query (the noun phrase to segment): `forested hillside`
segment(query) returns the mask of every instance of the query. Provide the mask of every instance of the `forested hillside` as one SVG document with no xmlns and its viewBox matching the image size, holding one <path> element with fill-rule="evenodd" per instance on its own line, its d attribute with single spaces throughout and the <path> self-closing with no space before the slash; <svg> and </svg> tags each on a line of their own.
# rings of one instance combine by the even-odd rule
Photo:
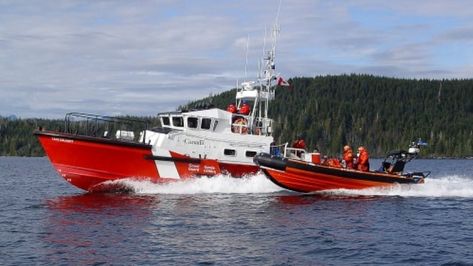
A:
<svg viewBox="0 0 473 266">
<path fill-rule="evenodd" d="M 49 129 L 60 129 L 64 127 L 64 120 L 32 119 L 13 119 L 0 117 L 0 156 L 43 156 L 44 152 L 36 138 L 32 134 L 34 129 L 38 128 L 39 125 Z"/>
<path fill-rule="evenodd" d="M 274 135 L 278 143 L 292 141 L 298 133 L 303 133 L 310 149 L 317 147 L 325 154 L 339 155 L 344 144 L 367 146 L 373 155 L 381 156 L 390 150 L 402 148 L 406 149 L 410 141 L 421 138 L 429 143 L 429 147 L 424 151 L 423 156 L 445 157 L 467 157 L 473 155 L 473 80 L 413 80 L 378 77 L 367 75 L 341 75 L 337 76 L 324 76 L 312 78 L 294 78 L 290 80 L 292 88 L 278 87 L 275 101 L 271 104 L 270 114 L 276 123 Z M 233 90 L 204 99 L 204 101 L 211 101 L 215 106 L 223 108 L 229 103 L 234 102 L 235 91 Z M 192 106 L 200 102 L 189 103 Z"/>
<path fill-rule="evenodd" d="M 276 91 L 276 98 L 271 105 L 270 116 L 275 119 L 274 135 L 277 143 L 292 141 L 298 133 L 303 133 L 309 149 L 317 147 L 325 154 L 339 155 L 344 144 L 367 146 L 373 156 L 381 156 L 391 149 L 407 148 L 410 141 L 421 138 L 429 143 L 429 147 L 424 151 L 423 156 L 444 157 L 473 157 L 473 79 L 461 80 L 412 80 L 378 77 L 367 75 L 342 75 L 338 76 L 324 76 L 312 78 L 294 78 L 290 80 L 292 88 L 282 87 Z M 36 139 L 32 134 L 33 130 L 40 125 L 49 129 L 58 129 L 64 126 L 62 120 L 30 119 L 9 119 L 0 117 L 0 155 L 37 156 L 44 154 Z M 187 108 L 211 101 L 213 105 L 222 108 L 235 101 L 235 89 L 191 103 Z"/>
</svg>

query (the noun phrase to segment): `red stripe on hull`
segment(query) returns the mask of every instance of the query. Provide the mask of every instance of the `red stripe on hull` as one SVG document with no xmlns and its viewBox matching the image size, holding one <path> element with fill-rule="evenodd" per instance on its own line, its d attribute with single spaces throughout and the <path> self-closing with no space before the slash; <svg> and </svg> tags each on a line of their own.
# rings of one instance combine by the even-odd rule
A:
<svg viewBox="0 0 473 266">
<path fill-rule="evenodd" d="M 264 171 L 279 185 L 288 189 L 301 192 L 310 192 L 335 189 L 363 189 L 372 187 L 387 186 L 393 185 L 395 183 L 380 182 L 347 178 L 331 175 L 306 171 L 294 168 L 287 167 L 285 171 L 276 170 L 265 168 Z"/>
<path fill-rule="evenodd" d="M 80 140 L 64 137 L 55 137 L 47 135 L 38 135 L 40 141 L 51 162 L 62 176 L 69 182 L 78 187 L 85 190 L 92 190 L 93 187 L 105 181 L 109 181 L 126 178 L 149 179 L 155 181 L 160 177 L 152 160 L 145 160 L 144 158 L 151 155 L 151 149 L 144 147 L 121 145 Z"/>
</svg>

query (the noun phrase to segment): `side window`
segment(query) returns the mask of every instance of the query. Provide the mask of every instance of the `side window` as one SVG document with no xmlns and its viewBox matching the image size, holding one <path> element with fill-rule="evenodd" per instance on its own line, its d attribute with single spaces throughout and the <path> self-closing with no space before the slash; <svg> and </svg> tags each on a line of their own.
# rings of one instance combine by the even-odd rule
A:
<svg viewBox="0 0 473 266">
<path fill-rule="evenodd" d="M 198 124 L 198 119 L 195 117 L 188 117 L 187 120 L 187 124 L 188 128 L 197 128 Z"/>
<path fill-rule="evenodd" d="M 258 152 L 252 151 L 246 151 L 245 155 L 247 156 L 245 157 L 254 157 L 257 153 Z"/>
<path fill-rule="evenodd" d="M 210 129 L 211 123 L 211 119 L 209 118 L 203 118 L 201 124 L 201 129 L 208 129 L 206 130 Z"/>
<path fill-rule="evenodd" d="M 232 149 L 224 149 L 224 155 L 230 156 L 234 156 L 236 155 L 236 151 Z"/>
<path fill-rule="evenodd" d="M 170 125 L 170 121 L 169 117 L 162 117 L 162 121 L 163 125 L 169 126 Z"/>
<path fill-rule="evenodd" d="M 181 117 L 172 117 L 172 122 L 173 126 L 178 127 L 183 127 L 183 118 Z"/>
</svg>

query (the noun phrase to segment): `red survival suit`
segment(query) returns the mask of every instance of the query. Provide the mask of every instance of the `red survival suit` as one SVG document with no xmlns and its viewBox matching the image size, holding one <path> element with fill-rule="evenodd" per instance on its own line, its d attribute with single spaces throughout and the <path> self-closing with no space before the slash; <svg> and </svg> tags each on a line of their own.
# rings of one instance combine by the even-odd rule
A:
<svg viewBox="0 0 473 266">
<path fill-rule="evenodd" d="M 294 141 L 292 145 L 293 148 L 304 149 L 306 148 L 306 145 L 304 140 L 302 139 L 298 139 Z"/>
<path fill-rule="evenodd" d="M 344 160 L 346 164 L 346 168 L 350 169 L 354 169 L 354 161 L 353 163 L 354 158 L 352 149 L 348 145 L 344 147 L 343 156 L 343 160 Z"/>
<path fill-rule="evenodd" d="M 369 155 L 367 151 L 364 147 L 358 147 L 359 155 L 357 162 L 357 169 L 361 171 L 369 171 Z"/>
</svg>

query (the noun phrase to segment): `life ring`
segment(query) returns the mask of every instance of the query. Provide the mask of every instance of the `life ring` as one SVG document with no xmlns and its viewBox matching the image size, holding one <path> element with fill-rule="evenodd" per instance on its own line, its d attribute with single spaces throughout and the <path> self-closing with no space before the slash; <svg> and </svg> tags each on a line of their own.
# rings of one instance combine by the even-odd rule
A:
<svg viewBox="0 0 473 266">
<path fill-rule="evenodd" d="M 248 124 L 246 119 L 242 117 L 240 117 L 235 120 L 232 126 L 232 132 L 237 133 L 243 134 L 247 134 L 248 133 L 248 129 L 247 124 Z"/>
</svg>

